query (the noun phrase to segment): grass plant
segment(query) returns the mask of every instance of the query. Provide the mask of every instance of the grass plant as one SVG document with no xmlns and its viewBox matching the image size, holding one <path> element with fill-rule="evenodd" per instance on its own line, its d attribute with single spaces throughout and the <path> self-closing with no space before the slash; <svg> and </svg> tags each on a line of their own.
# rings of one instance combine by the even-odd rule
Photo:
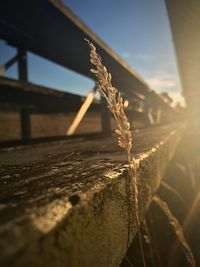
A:
<svg viewBox="0 0 200 267">
<path fill-rule="evenodd" d="M 96 48 L 92 43 L 86 40 L 90 48 L 90 60 L 94 67 L 90 70 L 96 76 L 97 89 L 99 93 L 102 97 L 106 99 L 108 108 L 113 115 L 116 122 L 116 128 L 115 133 L 117 134 L 119 146 L 126 152 L 128 164 L 129 168 L 128 168 L 130 180 L 133 184 L 136 221 L 139 232 L 139 239 L 141 251 L 142 256 L 143 266 L 146 266 L 143 248 L 141 235 L 139 227 L 140 223 L 139 216 L 138 196 L 137 175 L 138 162 L 133 156 L 132 150 L 133 144 L 132 136 L 130 128 L 130 124 L 124 110 L 124 102 L 120 92 L 112 85 L 112 78 L 111 74 L 107 70 L 107 68 L 103 65 L 102 60 L 99 54 L 97 53 Z"/>
</svg>

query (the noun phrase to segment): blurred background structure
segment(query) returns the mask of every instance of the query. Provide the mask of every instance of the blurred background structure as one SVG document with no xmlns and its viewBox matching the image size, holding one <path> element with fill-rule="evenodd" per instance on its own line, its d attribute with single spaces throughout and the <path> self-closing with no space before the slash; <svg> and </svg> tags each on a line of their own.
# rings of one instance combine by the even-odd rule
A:
<svg viewBox="0 0 200 267">
<path fill-rule="evenodd" d="M 197 265 L 200 266 L 199 245 L 200 228 L 198 222 L 200 215 L 200 144 L 199 140 L 200 120 L 199 90 L 200 78 L 200 2 L 196 0 L 156 0 L 153 4 L 146 0 L 100 2 L 61 0 L 1 0 L 0 5 L 0 47 L 2 51 L 0 55 L 0 167 L 1 188 L 0 193 L 0 250 L 2 266 L 74 266 L 144 266 L 144 257 L 147 266 L 182 266 L 196 266 L 189 261 L 187 246 L 179 236 L 182 229 Z M 116 145 L 113 137 L 114 121 L 108 110 L 104 99 L 99 97 L 93 75 L 90 71 L 91 67 L 88 48 L 85 38 L 91 41 L 96 47 L 113 79 L 113 85 L 120 90 L 125 101 L 124 108 L 131 125 L 134 141 L 134 156 L 139 159 L 138 175 L 140 228 L 136 222 L 133 185 L 132 178 L 127 175 L 126 157 Z M 155 193 L 166 203 L 183 228 L 173 230 L 173 223 L 166 219 L 155 201 Z M 105 35 L 106 43 L 80 19 L 94 21 L 92 27 L 98 30 L 101 36 Z M 173 52 L 173 44 L 175 49 L 178 73 Z M 131 24 L 133 10 L 135 23 Z M 141 249 L 141 239 L 145 250 Z M 140 74 L 134 71 L 135 65 Z"/>
<path fill-rule="evenodd" d="M 183 94 L 186 100 L 187 107 L 188 111 L 195 121 L 199 128 L 199 116 L 200 112 L 199 97 L 199 91 L 200 77 L 199 73 L 200 63 L 200 51 L 199 47 L 200 41 L 199 31 L 200 23 L 200 5 L 198 1 L 182 1 L 181 5 L 178 1 L 175 4 L 174 1 L 166 0 L 166 3 L 168 11 L 173 37 L 176 52 L 178 67 L 182 85 Z"/>
<path fill-rule="evenodd" d="M 76 112 L 77 113 L 86 97 L 79 97 L 76 93 L 84 94 L 85 87 L 73 90 L 73 93 L 60 93 L 40 87 L 35 87 L 28 83 L 31 76 L 31 70 L 34 72 L 39 68 L 41 72 L 48 76 L 56 76 L 59 70 L 46 72 L 45 70 L 47 63 L 42 71 L 40 65 L 35 65 L 29 72 L 29 65 L 27 61 L 27 52 L 31 52 L 81 74 L 88 78 L 93 79 L 90 69 L 89 57 L 88 56 L 89 50 L 83 38 L 87 38 L 95 44 L 105 63 L 113 77 L 113 83 L 123 93 L 124 97 L 129 99 L 129 105 L 128 110 L 131 110 L 131 120 L 139 121 L 138 125 L 141 126 L 148 123 L 153 124 L 171 120 L 175 111 L 166 97 L 157 95 L 143 79 L 120 57 L 110 48 L 76 16 L 62 3 L 58 1 L 37 1 L 29 3 L 21 1 L 18 3 L 12 3 L 12 10 L 8 8 L 10 4 L 8 0 L 6 5 L 3 1 L 1 7 L 1 28 L 0 37 L 4 40 L 11 46 L 16 48 L 16 54 L 6 60 L 0 69 L 3 75 L 13 64 L 17 63 L 19 82 L 11 80 L 1 77 L 1 111 L 10 111 L 10 114 L 4 112 L 1 116 L 2 125 L 6 125 L 5 131 L 0 132 L 2 142 L 8 139 L 19 139 L 21 131 L 21 139 L 30 139 L 31 137 L 43 137 L 51 135 L 64 135 L 72 122 Z M 97 98 L 92 104 L 89 111 L 95 111 L 95 116 L 90 113 L 82 123 L 82 127 L 78 127 L 73 133 L 89 131 L 109 131 L 110 126 L 108 116 L 109 116 L 104 104 L 104 108 L 99 108 L 99 101 Z M 100 118 L 97 112 L 101 109 L 101 126 L 99 122 Z M 34 60 L 30 58 L 30 64 L 34 64 Z M 76 84 L 77 76 L 74 76 L 74 84 Z M 54 114 L 54 116 L 47 116 L 48 113 Z M 88 123 L 94 125 L 88 128 Z M 70 98 L 67 104 L 65 99 Z M 60 122 L 59 128 L 56 120 Z M 42 78 L 36 81 L 41 82 Z M 37 13 L 37 17 L 32 15 Z M 32 86 L 31 92 L 28 90 Z M 62 125 L 64 121 L 67 125 Z M 83 123 L 87 121 L 87 126 Z M 7 122 L 3 121 L 6 117 Z M 56 117 L 55 114 L 61 114 Z M 50 88 L 52 85 L 49 81 Z M 12 124 L 16 127 L 13 129 Z M 95 86 L 91 83 L 91 87 Z M 126 29 L 128 35 L 129 31 Z M 57 83 L 59 87 L 59 81 Z"/>
</svg>

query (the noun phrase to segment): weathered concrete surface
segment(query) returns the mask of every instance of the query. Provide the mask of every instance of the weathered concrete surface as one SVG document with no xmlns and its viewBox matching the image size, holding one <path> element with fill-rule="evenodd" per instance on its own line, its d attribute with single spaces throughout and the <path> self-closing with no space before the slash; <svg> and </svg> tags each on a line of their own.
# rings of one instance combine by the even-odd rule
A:
<svg viewBox="0 0 200 267">
<path fill-rule="evenodd" d="M 101 266 L 118 266 L 137 230 L 136 226 L 132 182 L 127 173 L 126 158 L 124 153 L 117 147 L 115 138 L 110 137 L 97 140 L 88 140 L 80 139 L 50 143 L 41 145 L 29 146 L 24 148 L 4 150 L 0 154 L 1 167 L 0 172 L 0 262 L 0 266 L 60 266 L 80 267 Z M 135 156 L 140 158 L 140 166 L 138 171 L 139 187 L 139 212 L 142 217 L 146 211 L 151 201 L 152 196 L 159 186 L 160 181 L 180 139 L 182 130 L 180 126 L 169 125 L 157 128 L 144 129 L 134 132 Z"/>
</svg>

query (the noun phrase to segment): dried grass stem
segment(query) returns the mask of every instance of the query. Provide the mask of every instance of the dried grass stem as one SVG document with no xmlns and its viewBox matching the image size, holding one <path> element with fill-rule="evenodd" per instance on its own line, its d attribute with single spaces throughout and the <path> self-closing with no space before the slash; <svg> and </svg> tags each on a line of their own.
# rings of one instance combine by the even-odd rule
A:
<svg viewBox="0 0 200 267">
<path fill-rule="evenodd" d="M 115 133 L 117 134 L 119 146 L 124 149 L 126 153 L 129 166 L 129 172 L 130 184 L 133 183 L 134 196 L 134 200 L 136 219 L 138 229 L 140 224 L 139 218 L 138 208 L 138 196 L 137 177 L 137 173 L 136 171 L 138 167 L 138 163 L 132 155 L 132 135 L 130 129 L 130 124 L 124 110 L 124 104 L 123 99 L 120 92 L 112 85 L 112 78 L 111 74 L 107 70 L 107 68 L 103 65 L 101 57 L 97 54 L 95 46 L 90 42 L 86 38 L 86 41 L 90 48 L 90 60 L 94 67 L 91 71 L 95 76 L 97 81 L 97 85 L 98 91 L 101 96 L 105 98 L 107 102 L 108 108 L 114 116 L 116 123 L 116 128 Z M 145 262 L 143 249 L 142 245 L 140 229 L 139 228 L 140 245 L 143 257 L 143 266 L 146 266 Z M 130 230 L 129 228 L 128 238 L 129 238 Z M 129 196 L 131 199 L 131 194 Z"/>
</svg>

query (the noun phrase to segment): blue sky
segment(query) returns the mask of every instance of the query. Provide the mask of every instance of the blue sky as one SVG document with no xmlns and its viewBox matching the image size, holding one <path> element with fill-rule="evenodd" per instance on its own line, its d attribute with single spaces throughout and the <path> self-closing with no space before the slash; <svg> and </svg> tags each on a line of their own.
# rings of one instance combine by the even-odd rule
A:
<svg viewBox="0 0 200 267">
<path fill-rule="evenodd" d="M 80 17 L 83 21 L 137 72 L 149 83 L 150 87 L 158 92 L 167 92 L 177 101 L 183 103 L 180 90 L 181 87 L 177 70 L 174 49 L 164 0 L 104 0 L 98 1 L 84 0 L 64 0 L 64 3 L 70 7 L 74 13 Z M 93 84 L 91 80 L 30 53 L 28 54 L 29 74 L 29 80 L 36 83 L 59 89 L 76 93 L 85 94 L 92 88 Z M 2 64 L 10 57 L 15 54 L 15 49 L 7 47 L 2 40 L 0 43 L 0 64 Z M 14 65 L 6 74 L 5 76 L 17 78 L 17 69 Z"/>
</svg>

